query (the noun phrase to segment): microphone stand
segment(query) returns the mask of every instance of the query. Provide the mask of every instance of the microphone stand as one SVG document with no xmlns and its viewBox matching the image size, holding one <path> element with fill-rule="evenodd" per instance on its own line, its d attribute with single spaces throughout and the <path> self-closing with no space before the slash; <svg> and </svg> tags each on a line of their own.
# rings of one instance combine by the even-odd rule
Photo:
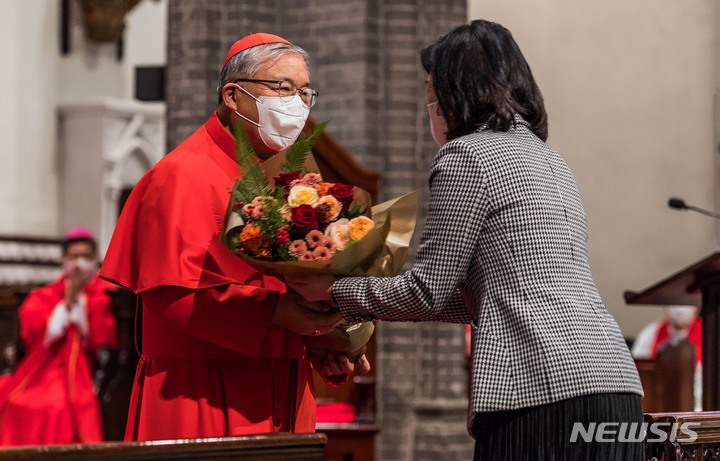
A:
<svg viewBox="0 0 720 461">
<path fill-rule="evenodd" d="M 720 214 L 700 208 L 691 205 L 687 205 L 682 199 L 675 198 L 671 198 L 668 202 L 668 206 L 674 209 L 679 210 L 689 210 L 697 212 L 704 215 L 712 217 L 716 219 L 720 219 Z"/>
</svg>

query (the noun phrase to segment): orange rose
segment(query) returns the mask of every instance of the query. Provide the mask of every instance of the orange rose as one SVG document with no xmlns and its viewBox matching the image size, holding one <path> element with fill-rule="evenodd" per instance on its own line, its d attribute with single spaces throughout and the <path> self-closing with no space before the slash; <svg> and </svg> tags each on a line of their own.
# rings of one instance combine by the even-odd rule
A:
<svg viewBox="0 0 720 461">
<path fill-rule="evenodd" d="M 242 230 L 239 237 L 242 246 L 255 255 L 261 257 L 269 257 L 270 255 L 268 249 L 271 246 L 272 242 L 268 236 L 264 235 L 259 227 L 252 224 L 247 224 Z"/>
<path fill-rule="evenodd" d="M 348 227 L 348 231 L 350 238 L 354 240 L 358 240 L 364 237 L 374 226 L 374 222 L 369 218 L 365 216 L 359 216 L 349 221 Z"/>
<path fill-rule="evenodd" d="M 322 220 L 325 224 L 337 219 L 339 215 L 342 210 L 342 205 L 336 198 L 331 195 L 322 196 L 318 201 L 315 207 L 318 212 L 322 210 L 323 214 L 323 218 Z"/>
<path fill-rule="evenodd" d="M 329 189 L 333 187 L 335 183 L 323 182 L 319 184 L 318 185 L 318 192 L 320 196 L 324 196 L 328 195 L 329 191 Z"/>
</svg>

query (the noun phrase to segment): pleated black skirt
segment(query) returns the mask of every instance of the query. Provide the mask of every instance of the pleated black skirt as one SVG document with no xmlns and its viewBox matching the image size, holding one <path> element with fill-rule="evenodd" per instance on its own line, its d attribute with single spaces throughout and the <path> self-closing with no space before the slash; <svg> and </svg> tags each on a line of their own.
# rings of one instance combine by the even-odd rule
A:
<svg viewBox="0 0 720 461">
<path fill-rule="evenodd" d="M 640 395 L 619 392 L 618 394 L 592 394 L 545 405 L 509 411 L 480 413 L 474 419 L 472 431 L 476 439 L 474 461 L 567 461 L 644 461 L 644 442 L 639 440 L 643 416 Z M 604 427 L 624 432 L 620 428 L 628 429 L 619 438 L 627 441 L 602 441 L 615 438 L 612 433 L 601 434 L 599 442 L 589 431 L 593 422 L 596 429 L 602 422 L 628 423 L 624 425 L 605 425 Z M 583 424 L 584 432 L 579 432 L 575 423 Z M 635 434 L 628 433 L 634 427 Z M 573 438 L 573 427 L 577 433 Z"/>
</svg>

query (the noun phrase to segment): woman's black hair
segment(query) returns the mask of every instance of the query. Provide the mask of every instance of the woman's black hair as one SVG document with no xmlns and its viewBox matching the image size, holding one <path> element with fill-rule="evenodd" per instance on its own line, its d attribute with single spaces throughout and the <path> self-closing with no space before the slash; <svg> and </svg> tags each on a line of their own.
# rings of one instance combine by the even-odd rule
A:
<svg viewBox="0 0 720 461">
<path fill-rule="evenodd" d="M 547 116 L 542 95 L 534 79 L 530 68 L 510 32 L 501 25 L 483 20 L 476 20 L 456 28 L 420 52 L 423 67 L 432 78 L 433 88 L 438 97 L 439 105 L 447 121 L 449 140 L 471 133 L 483 124 L 496 131 L 508 131 L 514 124 L 514 115 L 519 114 L 529 123 L 533 132 L 544 142 L 548 137 Z"/>
</svg>

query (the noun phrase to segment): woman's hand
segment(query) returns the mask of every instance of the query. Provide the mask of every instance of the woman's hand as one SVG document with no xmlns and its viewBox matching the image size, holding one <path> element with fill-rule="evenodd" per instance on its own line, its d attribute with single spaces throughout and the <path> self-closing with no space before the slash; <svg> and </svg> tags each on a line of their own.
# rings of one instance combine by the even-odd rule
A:
<svg viewBox="0 0 720 461">
<path fill-rule="evenodd" d="M 312 302 L 323 301 L 334 305 L 332 297 L 332 293 L 331 289 L 333 284 L 336 280 L 336 277 L 331 275 L 322 275 L 318 276 L 298 277 L 285 277 L 287 286 L 302 296 L 306 300 Z"/>
</svg>

